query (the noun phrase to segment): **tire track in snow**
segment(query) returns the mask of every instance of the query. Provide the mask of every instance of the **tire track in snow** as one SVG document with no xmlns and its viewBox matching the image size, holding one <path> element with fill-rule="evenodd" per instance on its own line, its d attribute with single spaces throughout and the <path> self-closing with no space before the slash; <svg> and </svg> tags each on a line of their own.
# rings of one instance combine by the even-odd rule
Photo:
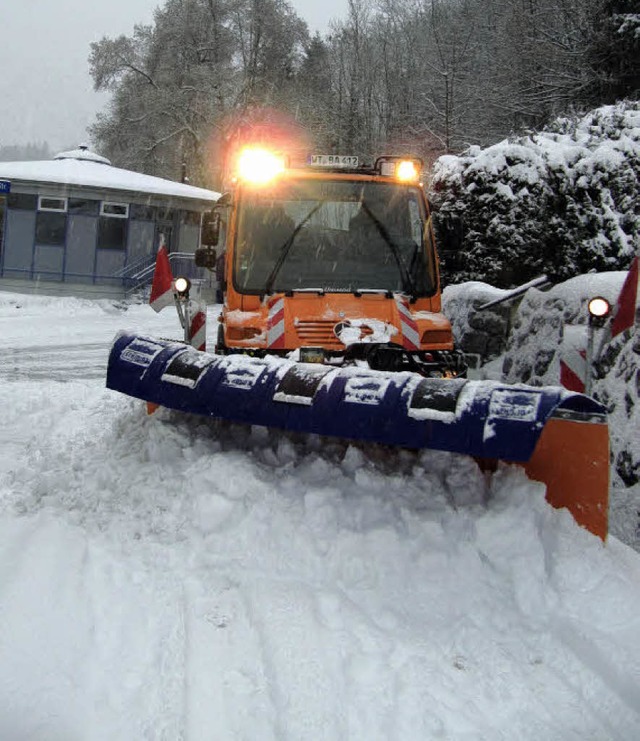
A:
<svg viewBox="0 0 640 741">
<path fill-rule="evenodd" d="M 493 552 L 496 569 L 473 557 L 477 535 L 472 527 L 460 546 L 459 527 L 436 527 L 441 539 L 427 540 L 427 554 L 453 566 L 440 580 L 468 584 L 475 572 L 473 600 L 438 582 L 429 591 L 407 572 L 407 589 L 391 565 L 408 561 L 404 541 L 366 540 L 373 527 L 389 533 L 393 522 L 362 526 L 365 501 L 356 490 L 351 500 L 332 499 L 334 530 L 312 510 L 300 509 L 297 519 L 287 509 L 287 490 L 280 491 L 281 461 L 258 469 L 245 449 L 219 455 L 215 477 L 229 476 L 231 458 L 242 472 L 242 486 L 258 490 L 278 487 L 278 498 L 248 497 L 254 528 L 240 528 L 241 519 L 226 519 L 188 504 L 194 492 L 185 487 L 184 503 L 165 492 L 192 471 L 190 454 L 194 442 L 186 427 L 143 423 L 133 416 L 107 431 L 120 401 L 105 409 L 101 393 L 88 384 L 86 405 L 71 385 L 28 384 L 30 396 L 8 389 L 6 399 L 18 398 L 21 408 L 12 415 L 24 440 L 33 435 L 27 455 L 35 493 L 46 491 L 48 506 L 82 524 L 92 542 L 106 546 L 112 558 L 97 557 L 97 569 L 87 571 L 87 588 L 96 598 L 96 646 L 89 654 L 98 667 L 88 697 L 108 700 L 102 721 L 114 731 L 110 738 L 209 739 L 213 729 L 233 730 L 232 739 L 287 739 L 348 737 L 376 738 L 376 727 L 404 728 L 403 738 L 428 738 L 462 729 L 477 738 L 495 738 L 488 727 L 478 730 L 491 709 L 505 728 L 516 721 L 506 717 L 514 708 L 525 711 L 512 736 L 524 738 L 622 738 L 631 716 L 617 694 L 591 678 L 602 667 L 582 661 L 586 646 L 575 646 L 575 661 L 550 661 L 563 646 L 562 636 L 552 636 L 537 662 L 521 666 L 523 655 L 537 647 L 537 622 L 523 621 L 522 602 L 509 587 L 511 577 L 524 574 L 505 553 L 505 535 L 494 524 L 487 532 L 499 538 Z M 371 618 L 389 606 L 395 595 L 406 600 L 407 609 L 398 613 L 393 635 L 416 622 L 423 627 L 410 633 L 395 666 L 384 665 L 395 643 L 372 640 Z M 460 665 L 438 673 L 446 662 L 422 647 L 422 635 L 443 646 L 452 631 L 441 626 L 439 637 L 433 607 L 444 604 L 448 618 L 465 609 L 470 616 L 457 633 L 449 651 Z M 347 540 L 341 549 L 331 548 L 320 563 L 308 553 L 316 531 Z M 608 711 L 590 715 L 584 687 L 604 687 Z M 331 586 L 337 576 L 345 580 L 349 597 L 360 596 L 362 616 L 354 615 Z M 256 527 L 267 514 L 282 537 L 265 544 L 255 543 Z M 539 720 L 542 707 L 562 695 L 569 706 L 561 720 Z M 207 502 L 212 498 L 212 483 L 199 467 L 194 480 Z M 462 719 L 459 705 L 478 698 L 478 718 Z M 45 438 L 39 425 L 24 426 L 20 419 L 36 403 Z M 128 734 L 142 708 L 148 734 Z M 84 591 L 70 587 L 68 603 L 84 604 Z M 131 553 L 139 557 L 136 583 L 131 584 Z M 433 580 L 428 559 L 414 570 Z M 362 580 L 363 564 L 368 560 L 375 581 Z M 358 507 L 357 528 L 349 530 L 351 507 Z M 251 557 L 232 548 L 244 537 Z M 133 528 L 150 523 L 140 538 L 131 541 Z M 277 579 L 278 566 L 297 582 Z M 426 716 L 425 699 L 432 700 L 434 718 Z M 218 497 L 229 495 L 231 483 L 226 479 Z M 316 475 L 303 484 L 313 490 L 319 486 Z M 136 479 L 112 473 L 121 466 L 124 473 L 136 472 Z M 318 583 L 325 583 L 325 596 L 318 602 Z M 333 462 L 326 464 L 327 477 L 338 470 Z M 490 620 L 497 611 L 506 615 L 498 623 Z M 229 574 L 220 575 L 223 557 Z M 293 484 L 306 480 L 297 471 Z M 286 542 L 302 529 L 299 541 Z M 367 707 L 363 720 L 354 713 Z M 519 520 L 518 534 L 528 534 Z"/>
<path fill-rule="evenodd" d="M 275 740 L 281 738 L 277 731 L 278 708 L 273 706 L 268 680 L 260 657 L 263 651 L 248 615 L 241 593 L 240 585 L 230 579 L 197 572 L 185 579 L 183 593 L 185 635 L 185 685 L 184 689 L 185 721 L 185 738 L 189 741 L 203 741 L 212 737 L 211 718 L 216 717 L 218 728 L 226 730 L 225 738 Z"/>
<path fill-rule="evenodd" d="M 583 665 L 634 713 L 640 716 L 640 686 L 638 682 L 640 672 L 625 673 L 616 662 L 606 655 L 602 647 L 598 645 L 597 635 L 589 635 L 584 625 L 580 625 L 577 621 L 565 618 L 557 618 L 552 627 L 553 634 L 564 646 L 572 652 L 578 662 Z M 590 709 L 599 719 L 603 726 L 609 723 L 608 718 L 600 710 L 598 704 L 594 703 Z"/>
<path fill-rule="evenodd" d="M 76 343 L 74 344 L 35 346 L 5 349 L 0 355 L 0 378 L 11 381 L 16 380 L 51 380 L 63 382 L 75 380 L 105 378 L 109 348 L 105 343 Z"/>
</svg>

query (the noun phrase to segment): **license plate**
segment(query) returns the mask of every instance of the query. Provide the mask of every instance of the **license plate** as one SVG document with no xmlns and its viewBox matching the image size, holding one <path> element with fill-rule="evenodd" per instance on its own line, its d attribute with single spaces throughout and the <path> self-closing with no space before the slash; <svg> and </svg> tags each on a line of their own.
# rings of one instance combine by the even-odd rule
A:
<svg viewBox="0 0 640 741">
<path fill-rule="evenodd" d="M 300 361 L 307 363 L 323 363 L 325 358 L 323 348 L 309 347 L 300 347 Z"/>
<path fill-rule="evenodd" d="M 309 164 L 313 166 L 332 167 L 337 167 L 354 168 L 358 167 L 359 161 L 357 156 L 343 155 L 311 155 L 310 157 Z"/>
</svg>

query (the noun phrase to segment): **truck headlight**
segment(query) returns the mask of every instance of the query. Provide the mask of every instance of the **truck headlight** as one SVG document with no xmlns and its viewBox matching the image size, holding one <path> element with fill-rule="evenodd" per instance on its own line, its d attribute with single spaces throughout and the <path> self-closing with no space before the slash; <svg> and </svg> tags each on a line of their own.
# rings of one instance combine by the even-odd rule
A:
<svg viewBox="0 0 640 741">
<path fill-rule="evenodd" d="M 184 277 L 177 277 L 174 282 L 174 288 L 176 292 L 180 298 L 184 298 L 188 296 L 191 286 L 191 282 L 188 278 Z"/>
</svg>

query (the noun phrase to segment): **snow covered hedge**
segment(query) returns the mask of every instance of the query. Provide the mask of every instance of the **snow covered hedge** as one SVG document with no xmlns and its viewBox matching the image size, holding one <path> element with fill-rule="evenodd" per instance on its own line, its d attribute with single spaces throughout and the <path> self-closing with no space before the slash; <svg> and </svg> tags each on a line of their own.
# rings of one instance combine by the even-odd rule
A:
<svg viewBox="0 0 640 741">
<path fill-rule="evenodd" d="M 445 282 L 482 281 L 501 287 L 513 286 L 545 273 L 558 282 L 583 273 L 626 269 L 634 253 L 640 249 L 640 101 L 628 101 L 597 109 L 579 118 L 560 118 L 546 131 L 501 142 L 483 150 L 474 146 L 460 156 L 446 155 L 436 161 L 431 188 L 431 198 L 438 212 L 436 223 L 452 216 L 462 218 L 464 229 L 461 268 L 454 268 L 441 238 Z"/>
</svg>

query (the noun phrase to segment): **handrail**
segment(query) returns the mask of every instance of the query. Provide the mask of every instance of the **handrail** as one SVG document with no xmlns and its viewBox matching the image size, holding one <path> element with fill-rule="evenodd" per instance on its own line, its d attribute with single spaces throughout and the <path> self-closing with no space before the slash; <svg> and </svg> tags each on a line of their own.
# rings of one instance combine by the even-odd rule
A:
<svg viewBox="0 0 640 741">
<path fill-rule="evenodd" d="M 127 267 L 133 272 L 129 272 L 123 269 L 118 277 L 121 277 L 126 286 L 125 292 L 129 294 L 146 286 L 151 282 L 155 269 L 155 255 L 147 255 L 144 260 L 139 260 Z M 194 252 L 173 252 L 169 254 L 169 261 L 175 266 L 176 263 L 187 260 L 189 267 L 188 273 L 194 272 L 201 273 L 202 269 L 196 268 L 194 260 Z M 194 282 L 202 282 L 204 278 L 189 274 L 188 277 Z M 184 273 L 184 261 L 180 266 Z M 145 262 L 147 263 L 145 267 L 139 269 Z M 137 273 L 132 271 L 137 269 Z"/>
<path fill-rule="evenodd" d="M 492 307 L 512 300 L 524 294 L 529 288 L 536 287 L 540 287 L 541 288 L 550 284 L 551 282 L 546 275 L 542 275 L 509 291 L 501 297 L 488 302 L 477 308 L 477 311 L 482 311 Z"/>
</svg>

